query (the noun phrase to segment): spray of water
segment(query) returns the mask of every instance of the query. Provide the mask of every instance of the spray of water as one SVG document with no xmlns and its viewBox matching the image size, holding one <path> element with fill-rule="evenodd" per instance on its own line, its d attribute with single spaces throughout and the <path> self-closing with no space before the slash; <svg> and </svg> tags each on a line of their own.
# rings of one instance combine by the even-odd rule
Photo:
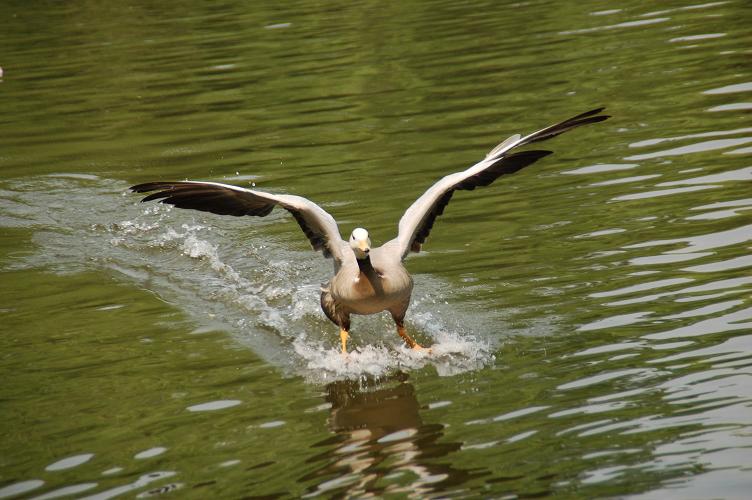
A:
<svg viewBox="0 0 752 500">
<path fill-rule="evenodd" d="M 291 250 L 264 227 L 284 219 L 285 213 L 273 214 L 265 219 L 227 218 L 191 211 L 172 210 L 170 206 L 138 203 L 122 183 L 90 176 L 52 176 L 15 182 L 0 192 L 0 226 L 33 228 L 37 252 L 15 265 L 51 269 L 62 274 L 91 269 L 92 264 L 151 290 L 178 307 L 200 328 L 222 328 L 254 352 L 286 373 L 317 381 L 385 376 L 397 370 L 408 371 L 432 366 L 440 376 L 478 369 L 493 362 L 494 341 L 479 333 L 490 324 L 475 312 L 471 314 L 445 304 L 447 285 L 428 275 L 416 276 L 416 285 L 407 325 L 419 340 L 433 346 L 430 354 L 409 350 L 401 342 L 387 314 L 353 318 L 352 351 L 345 357 L 339 352 L 337 328 L 326 320 L 319 308 L 319 286 L 330 277 L 332 263 L 303 248 L 302 236 L 299 250 Z M 298 230 L 290 223 L 290 232 Z"/>
</svg>

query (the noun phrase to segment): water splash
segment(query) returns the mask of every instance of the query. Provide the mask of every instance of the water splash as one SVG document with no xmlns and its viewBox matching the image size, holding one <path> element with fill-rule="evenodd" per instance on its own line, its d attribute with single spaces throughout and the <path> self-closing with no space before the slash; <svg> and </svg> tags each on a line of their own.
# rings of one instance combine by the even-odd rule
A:
<svg viewBox="0 0 752 500">
<path fill-rule="evenodd" d="M 301 375 L 314 382 L 346 378 L 377 377 L 399 370 L 414 370 L 432 366 L 439 375 L 450 375 L 480 368 L 494 361 L 493 350 L 498 340 L 472 332 L 492 331 L 490 319 L 444 305 L 447 286 L 429 275 L 416 276 L 416 286 L 407 326 L 421 342 L 433 346 L 430 355 L 409 350 L 401 342 L 387 314 L 353 318 L 353 350 L 346 359 L 340 354 L 336 327 L 327 321 L 319 307 L 320 285 L 331 276 L 331 264 L 308 251 L 288 249 L 264 229 L 284 216 L 279 213 L 261 221 L 221 217 L 190 211 L 172 210 L 170 206 L 138 203 L 136 197 L 120 196 L 127 188 L 121 182 L 91 177 L 51 176 L 17 183 L 1 194 L 0 225 L 34 228 L 38 252 L 10 265 L 27 268 L 46 268 L 63 274 L 91 269 L 91 264 L 147 288 L 184 311 L 201 330 L 220 328 L 289 375 Z"/>
<path fill-rule="evenodd" d="M 434 342 L 429 350 L 421 351 L 413 350 L 403 345 L 391 346 L 369 344 L 358 348 L 344 356 L 339 350 L 320 343 L 310 343 L 300 339 L 293 344 L 296 354 L 307 363 L 309 371 L 305 375 L 308 380 L 319 383 L 343 379 L 362 379 L 383 377 L 398 370 L 407 371 L 420 369 L 430 364 L 440 376 L 449 376 L 468 371 L 479 369 L 493 362 L 494 356 L 489 343 L 465 337 L 452 332 L 444 332 L 432 338 Z"/>
</svg>

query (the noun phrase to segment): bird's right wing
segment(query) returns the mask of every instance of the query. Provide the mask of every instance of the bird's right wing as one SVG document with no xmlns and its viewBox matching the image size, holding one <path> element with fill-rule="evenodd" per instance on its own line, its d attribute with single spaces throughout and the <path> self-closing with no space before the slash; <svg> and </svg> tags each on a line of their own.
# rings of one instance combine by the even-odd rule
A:
<svg viewBox="0 0 752 500">
<path fill-rule="evenodd" d="M 537 150 L 509 153 L 514 149 L 531 143 L 548 139 L 582 125 L 606 120 L 610 116 L 598 114 L 605 108 L 599 108 L 578 115 L 535 132 L 523 137 L 518 134 L 513 135 L 492 149 L 483 160 L 463 171 L 445 176 L 433 185 L 408 208 L 399 222 L 398 235 L 395 241 L 402 260 L 411 252 L 418 252 L 428 236 L 437 217 L 441 214 L 456 190 L 473 190 L 477 187 L 489 185 L 500 176 L 513 173 L 552 153 L 551 151 Z"/>
<path fill-rule="evenodd" d="M 154 192 L 142 199 L 143 202 L 155 200 L 181 208 L 194 209 L 222 215 L 242 216 L 246 215 L 263 217 L 268 215 L 277 204 L 291 213 L 309 240 L 314 250 L 321 251 L 325 257 L 332 257 L 339 262 L 343 260 L 342 248 L 343 242 L 335 219 L 318 205 L 303 197 L 291 195 L 277 195 L 220 183 L 191 181 L 180 181 L 176 182 L 152 182 L 131 186 L 131 190 L 139 193 Z"/>
</svg>

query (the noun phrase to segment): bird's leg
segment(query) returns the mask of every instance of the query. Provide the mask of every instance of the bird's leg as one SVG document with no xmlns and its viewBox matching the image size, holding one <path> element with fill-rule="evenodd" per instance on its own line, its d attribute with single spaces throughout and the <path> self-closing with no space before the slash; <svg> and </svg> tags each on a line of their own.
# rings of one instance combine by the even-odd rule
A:
<svg viewBox="0 0 752 500">
<path fill-rule="evenodd" d="M 424 350 L 424 348 L 408 335 L 404 326 L 398 326 L 398 333 L 403 339 L 410 348 L 414 350 Z"/>
<path fill-rule="evenodd" d="M 420 350 L 425 349 L 407 334 L 406 329 L 402 320 L 395 317 L 394 319 L 396 324 L 398 333 L 400 336 L 410 348 L 416 350 Z"/>
<path fill-rule="evenodd" d="M 347 341 L 349 337 L 348 331 L 344 328 L 340 328 L 340 334 L 341 344 L 342 354 L 346 355 L 347 353 Z"/>
</svg>

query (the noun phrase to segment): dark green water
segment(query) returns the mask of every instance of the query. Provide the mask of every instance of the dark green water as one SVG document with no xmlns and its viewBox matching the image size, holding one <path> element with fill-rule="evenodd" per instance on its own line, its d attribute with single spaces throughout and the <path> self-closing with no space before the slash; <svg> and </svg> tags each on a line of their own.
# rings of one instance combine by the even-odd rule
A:
<svg viewBox="0 0 752 500">
<path fill-rule="evenodd" d="M 529 498 L 533 497 L 748 498 L 752 482 L 752 121 L 752 11 L 745 1 L 529 3 L 394 2 L 254 4 L 242 2 L 75 2 L 39 4 L 4 2 L 0 45 L 0 321 L 0 498 L 121 497 L 227 498 L 328 496 Z M 417 282 L 407 326 L 419 340 L 437 346 L 431 359 L 403 350 L 387 317 L 355 318 L 350 363 L 339 358 L 337 330 L 318 309 L 318 288 L 332 266 L 312 251 L 294 221 L 281 212 L 264 219 L 235 219 L 138 203 L 128 185 L 158 179 L 205 179 L 303 195 L 320 203 L 337 218 L 344 234 L 365 225 L 376 245 L 392 238 L 402 211 L 436 179 L 473 164 L 505 136 L 531 131 L 602 104 L 614 118 L 545 142 L 556 154 L 485 189 L 458 193 L 436 225 L 423 253 L 406 261 Z"/>
</svg>

